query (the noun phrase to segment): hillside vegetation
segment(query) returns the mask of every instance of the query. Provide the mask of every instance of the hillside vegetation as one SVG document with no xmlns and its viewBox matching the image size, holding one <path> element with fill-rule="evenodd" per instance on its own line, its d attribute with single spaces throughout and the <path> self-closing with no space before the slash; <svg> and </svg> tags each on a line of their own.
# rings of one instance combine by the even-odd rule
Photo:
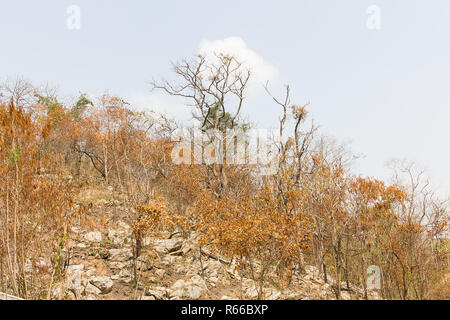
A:
<svg viewBox="0 0 450 320">
<path fill-rule="evenodd" d="M 264 165 L 256 163 L 236 163 L 226 158 L 219 162 L 197 161 L 196 154 L 205 154 L 214 138 L 181 148 L 175 134 L 180 127 L 175 121 L 151 112 L 137 112 L 120 97 L 104 95 L 93 101 L 83 94 L 72 102 L 62 103 L 53 91 L 20 82 L 14 87 L 2 87 L 4 99 L 0 109 L 0 291 L 29 299 L 105 298 L 116 299 L 164 298 L 357 299 L 450 299 L 449 267 L 448 204 L 434 196 L 423 174 L 410 165 L 396 167 L 394 184 L 355 175 L 351 170 L 352 155 L 342 147 L 320 136 L 318 128 L 309 124 L 308 107 L 291 103 L 289 86 L 282 98 L 275 97 L 266 89 L 275 106 L 281 110 L 276 139 L 270 143 L 279 156 L 272 164 L 272 174 L 261 174 Z M 223 137 L 227 130 L 249 131 L 253 123 L 244 122 L 240 116 L 245 106 L 245 94 L 251 74 L 233 57 L 218 55 L 211 60 L 200 56 L 173 66 L 180 83 L 153 82 L 153 88 L 184 99 L 192 110 L 201 131 L 223 134 L 219 144 L 226 150 L 235 152 L 235 141 Z M 174 156 L 192 161 L 180 164 L 174 161 Z M 219 157 L 215 150 L 208 156 Z"/>
</svg>

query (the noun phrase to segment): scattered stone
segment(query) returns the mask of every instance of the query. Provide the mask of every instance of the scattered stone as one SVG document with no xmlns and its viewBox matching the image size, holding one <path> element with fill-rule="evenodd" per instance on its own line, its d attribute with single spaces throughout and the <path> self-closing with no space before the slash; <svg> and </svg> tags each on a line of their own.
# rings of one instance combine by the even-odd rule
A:
<svg viewBox="0 0 450 320">
<path fill-rule="evenodd" d="M 122 244 L 127 236 L 127 232 L 126 231 L 116 230 L 109 230 L 108 233 L 108 239 L 114 244 L 118 245 Z"/>
<path fill-rule="evenodd" d="M 129 284 L 132 280 L 132 276 L 131 272 L 126 269 L 122 269 L 119 274 L 122 283 Z"/>
<path fill-rule="evenodd" d="M 167 288 L 161 287 L 152 287 L 154 288 L 150 288 L 145 292 L 145 296 L 149 297 L 153 297 L 156 300 L 163 300 L 169 298 L 170 296 L 168 292 Z"/>
<path fill-rule="evenodd" d="M 102 293 L 102 291 L 98 288 L 90 283 L 88 283 L 85 289 L 85 295 L 91 296 L 92 295 L 98 295 Z"/>
<path fill-rule="evenodd" d="M 67 268 L 67 289 L 68 289 L 76 293 L 76 295 L 80 295 L 83 290 L 82 283 L 82 272 L 84 269 L 84 265 L 80 264 L 81 265 L 72 265 Z"/>
<path fill-rule="evenodd" d="M 155 272 L 157 276 L 161 278 L 162 277 L 165 275 L 166 271 L 163 269 L 157 269 Z"/>
<path fill-rule="evenodd" d="M 111 292 L 113 286 L 113 282 L 110 277 L 106 276 L 94 276 L 96 277 L 92 277 L 89 282 L 91 284 L 99 289 L 100 289 L 101 293 L 104 294 Z"/>
<path fill-rule="evenodd" d="M 125 248 L 123 249 L 110 249 L 109 252 L 109 260 L 119 262 L 125 262 L 130 260 L 133 258 L 133 254 L 131 249 Z"/>
<path fill-rule="evenodd" d="M 158 240 L 154 241 L 154 248 L 158 253 L 163 254 L 171 253 L 173 252 L 180 251 L 183 245 L 183 241 L 180 239 L 166 239 L 162 240 Z"/>
<path fill-rule="evenodd" d="M 203 292 L 207 290 L 206 284 L 204 280 L 200 276 L 196 275 L 187 281 L 183 280 L 179 280 L 174 283 L 170 289 L 173 296 L 186 299 L 198 299 L 202 296 Z"/>
<path fill-rule="evenodd" d="M 131 229 L 131 226 L 126 223 L 122 221 L 119 221 L 118 224 L 119 227 L 124 230 L 127 231 Z"/>
</svg>

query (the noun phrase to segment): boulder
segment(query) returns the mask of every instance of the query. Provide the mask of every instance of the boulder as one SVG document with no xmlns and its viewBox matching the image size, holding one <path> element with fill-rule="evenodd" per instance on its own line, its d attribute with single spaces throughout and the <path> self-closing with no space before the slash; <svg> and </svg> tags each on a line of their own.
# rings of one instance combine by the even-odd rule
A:
<svg viewBox="0 0 450 320">
<path fill-rule="evenodd" d="M 122 230 L 109 230 L 108 233 L 108 238 L 113 244 L 118 245 L 122 244 L 127 237 L 127 232 Z"/>
<path fill-rule="evenodd" d="M 167 288 L 161 287 L 152 287 L 154 288 L 150 288 L 145 292 L 145 296 L 148 297 L 152 297 L 156 300 L 161 300 L 166 299 L 170 297 L 168 292 Z"/>
<path fill-rule="evenodd" d="M 180 251 L 183 245 L 183 240 L 181 239 L 165 239 L 161 240 L 158 240 L 154 241 L 154 250 L 161 254 L 166 254 L 175 252 Z"/>
<path fill-rule="evenodd" d="M 122 248 L 124 249 L 110 249 L 109 252 L 109 260 L 117 262 L 125 262 L 130 260 L 133 258 L 133 254 L 132 250 L 127 248 Z"/>
<path fill-rule="evenodd" d="M 102 293 L 102 291 L 98 288 L 90 283 L 88 283 L 85 289 L 85 295 L 89 296 L 94 295 L 98 295 Z"/>
<path fill-rule="evenodd" d="M 93 276 L 89 281 L 89 283 L 98 288 L 101 292 L 101 294 L 106 294 L 110 292 L 111 292 L 113 286 L 113 282 L 110 277 L 106 276 Z"/>
<path fill-rule="evenodd" d="M 207 290 L 206 284 L 204 280 L 200 276 L 196 275 L 189 280 L 179 280 L 174 283 L 170 289 L 171 295 L 179 298 L 192 299 L 198 299 L 202 296 L 203 292 Z"/>
<path fill-rule="evenodd" d="M 80 264 L 78 265 L 74 265 L 68 266 L 67 271 L 67 289 L 76 292 L 77 295 L 80 295 L 83 290 L 82 281 L 82 273 L 84 269 L 84 265 Z"/>
</svg>

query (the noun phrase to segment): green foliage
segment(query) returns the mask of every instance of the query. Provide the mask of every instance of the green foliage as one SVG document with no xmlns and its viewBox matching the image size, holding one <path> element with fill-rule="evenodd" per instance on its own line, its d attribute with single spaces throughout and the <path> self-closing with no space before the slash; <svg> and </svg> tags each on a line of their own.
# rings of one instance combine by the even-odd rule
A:
<svg viewBox="0 0 450 320">
<path fill-rule="evenodd" d="M 36 99 L 37 97 L 37 102 L 47 107 L 47 115 L 53 115 L 58 113 L 64 109 L 63 105 L 60 103 L 56 97 L 48 96 L 44 96 L 37 93 L 35 95 Z"/>
<path fill-rule="evenodd" d="M 93 102 L 89 99 L 88 99 L 86 94 L 85 93 L 81 93 L 78 99 L 75 104 L 71 109 L 70 112 L 72 115 L 73 119 L 77 119 L 81 118 L 88 107 L 89 106 L 93 106 Z"/>
</svg>

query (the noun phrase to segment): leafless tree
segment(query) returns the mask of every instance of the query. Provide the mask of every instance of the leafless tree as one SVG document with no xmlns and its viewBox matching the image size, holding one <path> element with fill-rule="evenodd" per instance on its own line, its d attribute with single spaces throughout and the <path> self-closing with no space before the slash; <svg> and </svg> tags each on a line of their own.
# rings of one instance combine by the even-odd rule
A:
<svg viewBox="0 0 450 320">
<path fill-rule="evenodd" d="M 240 61 L 233 56 L 217 53 L 211 56 L 199 55 L 191 61 L 185 60 L 179 63 L 173 64 L 173 70 L 180 80 L 180 84 L 174 84 L 166 80 L 159 82 L 154 80 L 151 84 L 153 89 L 160 89 L 172 96 L 182 97 L 188 100 L 188 106 L 193 108 L 192 116 L 200 122 L 202 131 L 219 132 L 220 137 L 215 136 L 210 138 L 218 139 L 219 143 L 223 143 L 223 132 L 227 129 L 232 129 L 236 127 L 244 104 L 245 94 L 251 74 L 250 70 L 246 69 Z M 208 165 L 208 169 L 212 172 L 214 177 L 219 179 L 218 194 L 227 184 L 227 178 L 225 173 L 223 161 L 219 161 L 218 170 L 215 165 Z"/>
<path fill-rule="evenodd" d="M 14 78 L 8 78 L 0 83 L 0 102 L 9 103 L 11 99 L 14 99 L 14 103 L 18 106 L 28 107 L 29 106 L 37 103 L 38 101 L 37 95 L 38 95 L 56 100 L 57 94 L 57 88 L 47 83 L 39 86 L 34 85 L 33 83 L 26 79 L 22 77 L 18 77 Z"/>
<path fill-rule="evenodd" d="M 191 101 L 189 105 L 194 107 L 193 116 L 202 122 L 202 128 L 207 128 L 219 129 L 222 122 L 226 120 L 227 114 L 230 115 L 231 127 L 234 127 L 242 109 L 248 82 L 251 76 L 251 71 L 247 69 L 233 56 L 221 54 L 215 54 L 213 59 L 206 59 L 210 57 L 199 55 L 196 60 L 191 61 L 183 60 L 181 63 L 173 64 L 173 69 L 182 81 L 179 85 L 175 85 L 166 80 L 161 82 L 153 81 L 152 84 L 153 89 L 161 89 L 170 95 L 175 96 L 184 97 Z M 217 112 L 214 116 L 211 112 Z"/>
</svg>

